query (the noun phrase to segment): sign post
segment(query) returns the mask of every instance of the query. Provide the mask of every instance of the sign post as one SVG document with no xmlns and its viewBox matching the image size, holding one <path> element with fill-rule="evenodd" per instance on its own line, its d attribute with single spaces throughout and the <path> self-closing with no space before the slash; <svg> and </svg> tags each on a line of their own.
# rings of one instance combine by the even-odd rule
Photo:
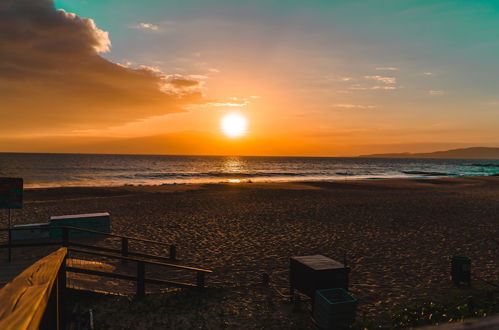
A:
<svg viewBox="0 0 499 330">
<path fill-rule="evenodd" d="M 11 246 L 12 242 L 11 231 L 11 209 L 21 209 L 23 202 L 23 178 L 0 178 L 0 209 L 8 209 L 8 257 L 9 263 L 11 260 Z"/>
</svg>

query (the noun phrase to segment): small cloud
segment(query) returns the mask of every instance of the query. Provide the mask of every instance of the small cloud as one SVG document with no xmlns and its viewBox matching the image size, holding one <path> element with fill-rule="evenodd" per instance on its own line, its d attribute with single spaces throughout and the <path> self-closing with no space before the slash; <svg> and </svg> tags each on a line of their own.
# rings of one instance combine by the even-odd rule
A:
<svg viewBox="0 0 499 330">
<path fill-rule="evenodd" d="M 395 84 L 396 82 L 396 78 L 394 77 L 389 77 L 377 75 L 367 75 L 363 77 L 369 80 L 373 80 L 381 82 L 387 84 Z"/>
<path fill-rule="evenodd" d="M 136 69 L 143 70 L 156 74 L 161 74 L 162 72 L 160 68 L 159 67 L 144 65 L 139 65 Z"/>
<path fill-rule="evenodd" d="M 182 74 L 172 74 L 168 75 L 164 75 L 162 78 L 166 81 L 169 81 L 177 79 L 182 80 L 205 80 L 209 78 L 209 77 L 205 75 L 191 74 L 186 75 Z"/>
<path fill-rule="evenodd" d="M 333 106 L 338 108 L 353 109 L 373 109 L 378 107 L 373 105 L 368 105 L 350 104 L 334 104 Z"/>
<path fill-rule="evenodd" d="M 431 72 L 423 72 L 423 75 L 427 76 L 431 76 L 434 74 Z"/>
<path fill-rule="evenodd" d="M 139 23 L 139 24 L 132 26 L 132 28 L 139 29 L 148 30 L 157 31 L 159 28 L 159 26 L 151 23 Z"/>
<path fill-rule="evenodd" d="M 324 78 L 329 81 L 341 82 L 345 82 L 352 81 L 353 79 L 352 77 L 346 76 L 342 76 L 336 75 L 334 76 L 325 76 Z"/>
<path fill-rule="evenodd" d="M 231 97 L 227 100 L 216 100 L 208 103 L 200 104 L 189 105 L 186 109 L 207 108 L 241 108 L 245 107 L 250 104 L 249 98 Z"/>
<path fill-rule="evenodd" d="M 204 80 L 205 80 L 209 78 L 209 77 L 205 75 L 193 74 L 192 74 L 187 76 L 191 79 Z"/>
<path fill-rule="evenodd" d="M 187 88 L 197 86 L 199 85 L 199 81 L 184 79 L 173 79 L 168 81 L 167 82 L 167 83 L 177 88 Z"/>
<path fill-rule="evenodd" d="M 247 103 L 243 103 L 227 102 L 212 102 L 214 103 L 210 103 L 206 104 L 209 106 L 216 107 L 244 107 L 248 104 Z"/>
<path fill-rule="evenodd" d="M 374 86 L 369 89 L 376 90 L 394 90 L 398 88 L 399 87 L 393 86 Z"/>
<path fill-rule="evenodd" d="M 431 90 L 427 93 L 432 96 L 437 96 L 445 94 L 445 92 L 441 90 Z"/>
<path fill-rule="evenodd" d="M 118 65 L 125 68 L 130 68 L 132 67 L 134 63 L 130 61 L 126 61 L 123 63 L 115 63 Z"/>
<path fill-rule="evenodd" d="M 219 73 L 222 72 L 218 69 L 214 68 L 210 68 L 209 67 L 208 72 L 213 73 Z"/>
<path fill-rule="evenodd" d="M 400 69 L 397 67 L 377 67 L 376 70 L 381 71 L 397 71 Z"/>
<path fill-rule="evenodd" d="M 381 86 L 379 85 L 367 87 L 357 84 L 355 84 L 348 88 L 351 90 L 394 90 L 398 88 L 397 86 L 387 86 L 383 85 Z"/>
</svg>

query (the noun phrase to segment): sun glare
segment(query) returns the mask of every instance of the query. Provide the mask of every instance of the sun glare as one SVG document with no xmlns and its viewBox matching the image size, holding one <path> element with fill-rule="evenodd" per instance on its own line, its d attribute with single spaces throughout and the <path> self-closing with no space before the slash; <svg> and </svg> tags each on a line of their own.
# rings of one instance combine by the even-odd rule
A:
<svg viewBox="0 0 499 330">
<path fill-rule="evenodd" d="M 221 121 L 221 127 L 223 132 L 227 137 L 234 138 L 239 137 L 245 135 L 247 127 L 247 119 L 242 115 L 238 113 L 231 113 L 223 117 Z"/>
</svg>

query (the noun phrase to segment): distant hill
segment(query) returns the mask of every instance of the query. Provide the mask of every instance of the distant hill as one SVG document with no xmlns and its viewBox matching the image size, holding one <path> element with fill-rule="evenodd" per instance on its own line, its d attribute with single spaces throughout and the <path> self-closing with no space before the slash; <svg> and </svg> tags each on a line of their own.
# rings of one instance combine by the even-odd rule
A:
<svg viewBox="0 0 499 330">
<path fill-rule="evenodd" d="M 470 147 L 472 148 L 452 149 L 454 150 L 441 151 L 426 153 L 396 153 L 378 154 L 364 155 L 358 156 L 364 158 L 432 158 L 475 159 L 499 159 L 499 148 L 487 147 Z"/>
</svg>

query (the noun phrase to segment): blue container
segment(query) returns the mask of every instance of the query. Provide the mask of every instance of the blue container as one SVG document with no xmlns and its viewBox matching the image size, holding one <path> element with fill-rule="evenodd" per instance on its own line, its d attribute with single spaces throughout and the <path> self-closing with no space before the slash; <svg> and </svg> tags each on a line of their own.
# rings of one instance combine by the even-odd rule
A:
<svg viewBox="0 0 499 330">
<path fill-rule="evenodd" d="M 82 214 L 74 215 L 52 216 L 50 222 L 50 227 L 64 226 L 73 227 L 108 233 L 110 232 L 110 216 L 107 212 L 105 213 Z M 98 236 L 98 234 L 83 231 L 73 230 L 69 230 L 69 237 L 79 237 Z M 50 238 L 58 238 L 62 237 L 62 229 L 50 229 Z"/>
<path fill-rule="evenodd" d="M 45 239 L 50 237 L 49 223 L 34 223 L 32 224 L 15 225 L 13 230 L 11 232 L 12 241 L 27 240 L 32 240 Z"/>
<path fill-rule="evenodd" d="M 342 288 L 333 288 L 329 289 L 316 290 L 313 308 L 313 317 L 318 326 L 322 329 L 335 329 L 347 327 L 355 321 L 357 303 L 357 299 Z"/>
</svg>

